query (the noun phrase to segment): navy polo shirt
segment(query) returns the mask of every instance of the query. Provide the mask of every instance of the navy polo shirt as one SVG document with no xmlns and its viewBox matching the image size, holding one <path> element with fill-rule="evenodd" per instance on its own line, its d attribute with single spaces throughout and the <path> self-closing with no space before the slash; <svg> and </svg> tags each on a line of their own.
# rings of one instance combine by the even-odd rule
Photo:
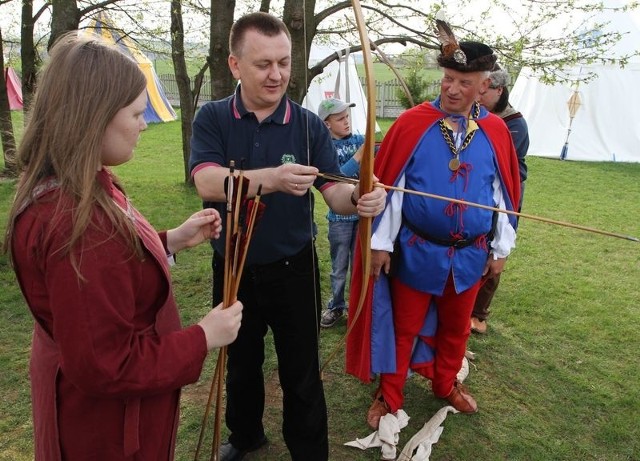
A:
<svg viewBox="0 0 640 461">
<path fill-rule="evenodd" d="M 253 112 L 247 112 L 240 99 L 241 85 L 238 85 L 235 93 L 227 98 L 207 103 L 197 113 L 193 123 L 190 164 L 191 173 L 209 165 L 228 166 L 231 160 L 235 160 L 235 166 L 246 170 L 276 167 L 286 163 L 295 163 L 314 166 L 324 173 L 340 174 L 336 153 L 329 132 L 317 115 L 284 97 L 275 112 L 259 123 Z M 262 195 L 261 200 L 266 206 L 263 216 L 255 228 L 249 248 L 246 264 L 267 264 L 298 253 L 311 242 L 313 233 L 313 195 L 300 197 L 280 192 Z M 215 250 L 223 256 L 226 225 L 223 225 L 223 236 L 211 242 Z M 226 215 L 224 203 L 204 202 L 203 206 L 217 208 L 224 220 Z M 323 178 L 317 178 L 314 185 L 318 190 L 331 185 Z"/>
</svg>

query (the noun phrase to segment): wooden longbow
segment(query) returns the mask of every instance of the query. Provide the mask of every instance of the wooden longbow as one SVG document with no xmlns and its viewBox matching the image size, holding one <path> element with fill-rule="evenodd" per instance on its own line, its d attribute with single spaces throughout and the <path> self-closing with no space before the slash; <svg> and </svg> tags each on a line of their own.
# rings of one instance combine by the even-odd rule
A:
<svg viewBox="0 0 640 461">
<path fill-rule="evenodd" d="M 365 135 L 362 158 L 360 164 L 359 185 L 359 197 L 372 191 L 374 186 L 373 175 L 375 141 L 376 93 L 371 47 L 361 6 L 359 0 L 351 0 L 362 47 L 363 59 L 366 80 L 367 114 Z M 371 258 L 370 243 L 372 235 L 372 218 L 359 217 L 358 232 L 362 261 L 362 282 L 357 305 L 343 339 L 337 345 L 328 356 L 321 368 L 321 375 L 329 363 L 342 348 L 343 343 L 351 332 L 358 319 L 363 308 L 371 273 Z"/>
</svg>

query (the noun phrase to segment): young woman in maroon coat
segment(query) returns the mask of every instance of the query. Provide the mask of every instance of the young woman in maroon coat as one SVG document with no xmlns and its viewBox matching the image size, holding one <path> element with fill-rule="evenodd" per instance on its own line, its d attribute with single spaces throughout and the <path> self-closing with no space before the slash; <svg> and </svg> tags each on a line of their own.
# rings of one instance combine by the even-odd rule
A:
<svg viewBox="0 0 640 461">
<path fill-rule="evenodd" d="M 9 218 L 4 250 L 9 252 L 24 296 L 35 320 L 30 368 L 36 460 L 173 460 L 178 413 L 180 387 L 198 380 L 208 350 L 228 344 L 235 339 L 240 325 L 242 305 L 238 302 L 223 311 L 219 305 L 195 325 L 182 329 L 171 288 L 169 262 L 175 252 L 221 235 L 221 218 L 212 208 L 197 212 L 177 228 L 159 234 L 130 203 L 109 167 L 125 163 L 131 158 L 140 133 L 145 129 L 146 80 L 135 62 L 97 39 L 80 38 L 72 33 L 61 38 L 51 51 L 50 59 L 40 78 L 18 155 L 23 171 Z"/>
</svg>

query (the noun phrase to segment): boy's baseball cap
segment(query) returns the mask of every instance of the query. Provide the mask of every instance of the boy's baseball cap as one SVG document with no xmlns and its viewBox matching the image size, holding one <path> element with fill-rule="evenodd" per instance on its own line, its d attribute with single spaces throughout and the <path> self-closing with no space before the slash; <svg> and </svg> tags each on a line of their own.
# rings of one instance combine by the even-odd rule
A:
<svg viewBox="0 0 640 461">
<path fill-rule="evenodd" d="M 339 113 L 350 107 L 355 107 L 356 103 L 348 103 L 336 98 L 330 98 L 322 101 L 319 105 L 318 111 L 318 115 L 323 121 L 326 120 L 328 116 Z"/>
</svg>

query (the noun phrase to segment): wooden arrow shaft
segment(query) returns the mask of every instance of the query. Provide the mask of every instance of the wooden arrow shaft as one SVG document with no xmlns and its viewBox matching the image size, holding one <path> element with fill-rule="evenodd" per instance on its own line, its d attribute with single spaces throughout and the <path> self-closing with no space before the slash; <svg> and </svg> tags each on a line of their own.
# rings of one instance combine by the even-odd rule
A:
<svg viewBox="0 0 640 461">
<path fill-rule="evenodd" d="M 636 237 L 602 230 L 573 223 L 555 220 L 539 216 L 499 208 L 480 204 L 473 202 L 451 198 L 435 194 L 386 185 L 378 182 L 373 185 L 387 190 L 392 190 L 450 202 L 503 213 L 515 216 L 534 220 L 594 233 L 640 243 L 640 239 Z M 318 175 L 333 181 L 344 182 L 356 184 L 359 181 L 356 179 L 333 175 L 318 173 Z"/>
</svg>

